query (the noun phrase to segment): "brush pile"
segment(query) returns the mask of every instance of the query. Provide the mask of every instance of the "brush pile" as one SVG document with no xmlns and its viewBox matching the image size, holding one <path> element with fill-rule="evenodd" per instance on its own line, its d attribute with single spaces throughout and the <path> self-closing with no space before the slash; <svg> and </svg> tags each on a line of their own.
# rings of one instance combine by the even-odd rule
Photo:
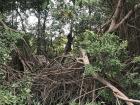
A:
<svg viewBox="0 0 140 105">
<path fill-rule="evenodd" d="M 21 51 L 17 49 L 15 51 L 15 55 L 13 55 L 12 59 L 9 63 L 11 64 L 9 65 L 1 65 L 1 69 L 3 69 L 5 73 L 5 82 L 2 83 L 8 84 L 6 83 L 11 83 L 14 81 L 19 81 L 25 77 L 26 77 L 26 75 L 30 76 L 32 79 L 31 94 L 33 94 L 33 98 L 37 101 L 41 102 L 44 105 L 55 105 L 59 103 L 67 104 L 70 101 L 76 99 L 79 103 L 79 101 L 83 102 L 86 100 L 91 100 L 93 99 L 92 94 L 92 90 L 94 89 L 94 85 L 93 80 L 91 77 L 83 78 L 84 66 L 82 63 L 77 61 L 77 59 L 71 56 L 61 56 L 54 59 L 49 63 L 49 61 L 45 59 L 45 56 L 41 55 L 37 55 L 25 57 Z M 86 94 L 84 93 L 91 91 L 90 93 Z M 79 96 L 82 95 L 84 96 Z"/>
</svg>

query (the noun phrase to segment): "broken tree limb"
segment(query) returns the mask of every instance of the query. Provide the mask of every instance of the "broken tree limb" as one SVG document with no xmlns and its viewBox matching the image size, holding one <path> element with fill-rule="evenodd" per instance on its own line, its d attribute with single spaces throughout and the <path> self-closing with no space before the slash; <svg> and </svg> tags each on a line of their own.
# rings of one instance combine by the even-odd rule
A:
<svg viewBox="0 0 140 105">
<path fill-rule="evenodd" d="M 121 95 L 119 95 L 115 93 L 114 94 L 115 96 L 122 100 L 135 103 L 140 103 L 140 100 L 128 99 L 125 98 L 120 96 Z"/>
<path fill-rule="evenodd" d="M 128 101 L 129 99 L 126 95 L 119 90 L 114 86 L 103 78 L 101 77 L 97 74 L 93 75 L 93 78 L 97 80 L 103 84 L 107 86 L 109 87 L 107 88 L 110 88 L 113 92 L 114 93 L 118 94 L 118 96 L 122 97 L 125 99 L 128 99 L 124 101 L 127 103 L 125 104 L 130 105 L 134 105 L 132 102 Z M 85 50 L 83 49 L 81 49 L 81 53 L 83 57 L 83 61 L 85 65 L 90 64 L 88 57 Z M 118 97 L 118 98 L 119 98 L 120 97 Z"/>
<path fill-rule="evenodd" d="M 114 93 L 119 94 L 117 95 L 126 99 L 129 99 L 126 95 L 119 90 L 114 86 L 103 78 L 101 77 L 97 74 L 92 77 L 97 80 L 103 84 L 109 87 L 113 92 Z M 133 103 L 125 100 L 126 104 L 129 105 L 135 105 Z M 118 96 L 118 98 L 119 98 L 119 97 Z"/>
</svg>

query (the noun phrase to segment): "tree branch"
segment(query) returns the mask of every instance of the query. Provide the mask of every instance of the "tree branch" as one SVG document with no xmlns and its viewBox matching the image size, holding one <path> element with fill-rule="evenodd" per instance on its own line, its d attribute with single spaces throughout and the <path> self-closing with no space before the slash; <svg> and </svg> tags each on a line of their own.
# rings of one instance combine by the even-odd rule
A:
<svg viewBox="0 0 140 105">
<path fill-rule="evenodd" d="M 109 87 L 113 92 L 113 93 L 118 94 L 118 96 L 123 97 L 124 99 L 128 99 L 126 100 L 125 100 L 127 105 L 135 105 L 133 103 L 128 101 L 129 99 L 126 95 L 119 90 L 114 86 L 103 78 L 101 77 L 97 74 L 93 75 L 93 78 L 97 80 L 103 84 Z M 86 54 L 85 50 L 81 49 L 81 53 L 83 57 L 83 61 L 85 65 L 90 64 L 88 57 Z M 118 97 L 118 98 L 119 98 L 120 97 Z"/>
<path fill-rule="evenodd" d="M 25 33 L 21 32 L 11 28 L 5 24 L 6 23 L 1 20 L 0 21 L 0 22 L 3 26 L 4 28 L 4 29 L 13 31 L 14 32 L 19 33 L 23 35 L 25 35 Z"/>
<path fill-rule="evenodd" d="M 140 103 L 140 100 L 129 99 L 122 97 L 119 95 L 115 93 L 114 94 L 115 96 L 122 100 L 135 103 Z"/>
<path fill-rule="evenodd" d="M 113 16 L 112 19 L 110 26 L 108 30 L 109 33 L 116 25 L 118 20 L 118 19 L 120 15 L 121 10 L 122 12 L 123 2 L 126 0 L 119 0 L 115 11 Z"/>
<path fill-rule="evenodd" d="M 119 27 L 119 26 L 123 24 L 121 23 L 124 23 L 136 10 L 140 8 L 140 3 L 136 5 L 135 4 L 134 9 L 130 10 L 124 18 L 119 22 L 117 27 Z"/>
<path fill-rule="evenodd" d="M 127 26 L 135 29 L 138 31 L 140 31 L 140 28 L 137 27 L 130 24 L 127 24 Z"/>
<path fill-rule="evenodd" d="M 129 16 L 133 16 L 131 15 L 140 8 L 140 3 L 138 4 L 136 4 L 133 9 L 130 10 L 123 19 L 120 19 L 122 20 L 118 23 L 115 23 L 113 19 L 111 23 L 111 24 L 107 32 L 112 32 L 116 30 L 117 28 L 118 30 L 118 26 L 119 27 L 125 22 L 126 22 L 127 19 L 131 17 Z"/>
</svg>

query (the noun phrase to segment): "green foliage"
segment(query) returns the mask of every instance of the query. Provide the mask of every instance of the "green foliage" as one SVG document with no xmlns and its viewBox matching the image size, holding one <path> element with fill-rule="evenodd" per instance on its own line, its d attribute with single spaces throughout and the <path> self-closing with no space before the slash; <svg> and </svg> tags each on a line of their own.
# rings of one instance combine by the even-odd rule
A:
<svg viewBox="0 0 140 105">
<path fill-rule="evenodd" d="M 135 63 L 140 63 L 140 56 L 136 56 L 136 58 L 135 56 L 132 62 Z"/>
<path fill-rule="evenodd" d="M 82 5 L 80 6 L 85 5 L 92 5 L 97 3 L 101 0 L 77 0 L 77 4 Z"/>
<path fill-rule="evenodd" d="M 11 92 L 7 90 L 0 87 L 0 98 L 1 96 L 0 103 L 2 105 L 7 105 L 16 104 L 17 98 L 16 100 L 17 97 L 13 95 L 12 94 Z"/>
<path fill-rule="evenodd" d="M 32 99 L 31 91 L 31 87 L 32 83 L 29 81 L 31 81 L 31 77 L 30 79 L 27 75 L 26 77 L 19 81 L 11 83 L 10 86 L 0 86 L 0 97 L 1 97 L 0 101 L 0 105 L 25 105 L 29 104 L 31 97 Z M 32 100 L 32 104 L 35 105 L 40 105 L 40 103 L 36 102 L 33 98 Z"/>
<path fill-rule="evenodd" d="M 97 102 L 99 103 L 87 103 L 84 105 L 101 105 L 101 103 Z"/>
<path fill-rule="evenodd" d="M 67 42 L 67 38 L 65 37 L 63 37 L 59 36 L 61 37 L 56 37 L 54 41 L 53 40 L 53 45 L 55 49 L 58 54 L 62 54 L 64 50 L 64 47 Z"/>
<path fill-rule="evenodd" d="M 30 85 L 31 87 L 31 82 L 28 82 L 30 81 L 26 79 L 28 78 L 25 79 L 18 82 L 12 83 L 11 86 L 1 86 L 0 89 L 0 95 L 1 99 L 0 101 L 1 105 L 18 105 L 16 104 L 21 105 L 25 105 L 29 102 L 28 101 L 31 97 L 30 90 L 31 92 L 30 87 L 31 89 Z"/>
<path fill-rule="evenodd" d="M 92 30 L 93 27 L 100 26 L 104 22 L 109 19 L 114 11 L 115 6 L 116 8 L 117 1 L 110 0 L 112 1 L 108 2 L 108 0 L 67 0 L 71 2 L 67 3 L 66 4 L 65 0 L 30 0 L 26 1 L 18 0 L 19 1 L 11 0 L 1 0 L 0 5 L 0 11 L 3 15 L 0 14 L 0 20 L 4 20 L 3 19 L 6 15 L 10 16 L 6 24 L 10 25 L 14 27 L 17 27 L 21 25 L 21 23 L 25 26 L 25 30 L 28 30 L 27 27 L 31 28 L 31 33 L 33 34 L 29 40 L 29 44 L 31 45 L 32 52 L 36 54 L 39 44 L 39 40 L 36 38 L 41 37 L 43 42 L 45 39 L 46 45 L 45 43 L 40 43 L 40 48 L 45 47 L 46 52 L 45 53 L 49 59 L 54 57 L 54 56 L 62 54 L 64 50 L 64 47 L 67 41 L 65 36 L 59 37 L 59 35 L 52 35 L 59 31 L 61 34 L 61 28 L 68 24 L 73 24 L 73 30 L 74 38 L 78 37 L 75 35 L 81 35 L 81 33 L 85 32 L 79 39 L 76 43 L 80 43 L 82 47 L 86 50 L 89 55 L 89 60 L 90 58 L 91 64 L 89 65 L 85 65 L 85 75 L 93 75 L 97 72 L 104 76 L 110 77 L 115 76 L 120 78 L 121 77 L 115 74 L 121 73 L 120 71 L 123 66 L 123 60 L 125 56 L 127 43 L 126 41 L 121 41 L 118 37 L 113 34 L 106 33 L 102 35 L 98 35 L 90 31 L 84 31 L 87 29 Z M 24 105 L 28 104 L 28 99 L 33 98 L 30 92 L 31 84 L 28 79 L 28 76 L 17 82 L 10 84 L 12 86 L 0 86 L 0 98 L 1 96 L 0 104 L 5 105 Z M 14 32 L 11 29 L 0 24 L 0 63 L 6 63 L 6 60 L 11 57 L 9 55 L 15 44 L 17 40 L 21 38 L 20 33 Z M 129 90 L 129 95 L 135 98 L 139 98 L 140 94 L 138 91 L 140 86 L 140 82 L 138 68 L 134 67 L 131 72 L 127 72 L 127 73 L 121 80 L 123 79 L 122 83 L 125 88 Z M 41 25 L 39 22 L 32 28 L 28 22 L 28 16 L 34 16 L 41 20 Z M 127 8 L 126 12 L 130 10 L 137 3 L 139 3 L 139 0 L 127 0 L 125 3 L 125 8 Z M 102 98 L 109 102 L 113 100 L 110 95 L 108 91 L 103 91 L 101 94 L 101 98 Z M 4 80 L 5 74 L 0 69 L 0 84 Z M 121 36 L 122 34 L 118 35 L 123 37 L 127 36 L 126 38 L 127 40 L 129 35 L 130 37 L 132 32 L 126 32 L 127 30 L 122 29 L 119 33 L 125 32 L 130 34 L 128 35 Z M 135 64 L 139 64 L 140 60 L 140 56 L 134 58 L 132 62 Z M 88 103 L 84 105 L 99 105 L 101 104 L 95 103 Z M 43 26 L 43 22 L 46 16 L 48 16 L 46 19 L 46 26 Z M 48 26 L 48 20 L 51 20 L 53 25 Z M 33 99 L 33 105 L 38 105 L 41 103 L 36 103 Z M 15 9 L 19 10 L 19 14 L 21 14 L 21 16 L 16 13 Z M 131 35 L 135 36 L 136 30 Z M 21 47 L 21 51 L 24 50 L 25 47 Z M 50 36 L 44 34 L 46 33 L 50 33 Z M 75 103 L 71 103 L 71 105 L 78 105 Z M 138 39 L 134 37 L 135 41 Z M 51 39 L 55 37 L 55 40 Z M 17 19 L 20 17 L 22 19 Z M 23 21 L 21 22 L 16 22 L 18 21 Z M 18 44 L 19 47 L 20 40 Z M 73 1 L 73 4 L 70 3 Z M 55 1 L 55 3 L 52 2 Z"/>
<path fill-rule="evenodd" d="M 121 80 L 120 79 L 120 83 L 121 83 L 123 87 L 127 89 L 127 91 L 129 91 L 128 95 L 131 97 L 133 97 L 135 99 L 140 99 L 140 91 L 138 91 L 140 88 L 140 81 L 139 68 L 140 60 L 140 56 L 137 56 L 133 58 L 131 62 L 134 64 L 131 66 L 131 69 L 128 69 L 126 75 L 122 77 L 124 78 Z"/>
<path fill-rule="evenodd" d="M 104 90 L 99 91 L 97 94 L 101 96 L 104 100 L 106 102 L 110 102 L 110 100 L 114 101 L 113 100 L 115 101 L 113 95 L 111 91 L 107 89 L 102 89 Z M 113 103 L 113 102 L 112 101 L 112 103 Z"/>
<path fill-rule="evenodd" d="M 19 38 L 21 38 L 21 35 L 19 33 L 11 31 L 10 29 L 2 29 L 4 30 L 0 31 L 0 62 L 5 62 L 5 60 L 9 58 L 9 54 L 13 48 L 14 45 Z"/>
<path fill-rule="evenodd" d="M 125 84 L 124 87 L 128 89 L 127 90 L 129 91 L 128 95 L 129 93 L 129 96 L 137 99 L 140 99 L 139 95 L 140 97 L 140 92 L 138 91 L 140 88 L 140 79 L 139 72 L 135 71 L 133 72 L 128 73 L 130 72 L 127 73 L 127 74 L 121 82 L 123 83 L 121 84 Z"/>
<path fill-rule="evenodd" d="M 90 65 L 85 65 L 85 72 L 84 73 L 85 75 L 89 75 L 93 74 L 93 76 L 96 72 L 101 71 L 100 68 L 99 68 L 95 66 L 93 68 L 93 66 L 89 64 Z"/>
<path fill-rule="evenodd" d="M 83 105 L 101 105 L 101 103 L 89 102 L 91 103 L 87 102 Z M 79 105 L 79 104 L 73 101 L 69 104 L 72 105 Z"/>
<path fill-rule="evenodd" d="M 44 2 L 42 4 L 42 9 L 45 10 L 48 6 L 50 2 L 50 0 L 44 0 Z"/>
<path fill-rule="evenodd" d="M 125 41 L 120 42 L 122 41 L 118 37 L 113 34 L 110 34 L 106 33 L 103 35 L 98 35 L 94 33 L 91 31 L 86 31 L 84 34 L 84 39 L 81 43 L 81 45 L 85 50 L 86 48 L 87 53 L 90 54 L 92 66 L 94 67 L 87 67 L 86 71 L 84 72 L 87 74 L 94 74 L 96 72 L 100 72 L 104 73 L 109 76 L 113 76 L 119 72 L 123 66 L 123 64 L 121 62 L 125 54 L 125 49 L 127 46 L 127 42 Z"/>
</svg>

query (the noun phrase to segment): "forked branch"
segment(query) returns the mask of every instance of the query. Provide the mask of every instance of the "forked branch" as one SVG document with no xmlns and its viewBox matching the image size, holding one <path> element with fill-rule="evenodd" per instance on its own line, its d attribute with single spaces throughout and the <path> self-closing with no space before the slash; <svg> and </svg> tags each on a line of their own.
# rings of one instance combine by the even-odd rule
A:
<svg viewBox="0 0 140 105">
<path fill-rule="evenodd" d="M 140 3 L 135 5 L 134 8 L 129 11 L 124 17 L 125 18 L 122 18 L 118 23 L 118 17 L 120 16 L 120 12 L 121 12 L 124 0 L 119 0 L 114 14 L 112 18 L 111 23 L 108 30 L 106 31 L 108 32 L 112 32 L 116 30 L 117 29 L 131 17 L 133 13 L 137 11 L 140 7 Z"/>
</svg>

